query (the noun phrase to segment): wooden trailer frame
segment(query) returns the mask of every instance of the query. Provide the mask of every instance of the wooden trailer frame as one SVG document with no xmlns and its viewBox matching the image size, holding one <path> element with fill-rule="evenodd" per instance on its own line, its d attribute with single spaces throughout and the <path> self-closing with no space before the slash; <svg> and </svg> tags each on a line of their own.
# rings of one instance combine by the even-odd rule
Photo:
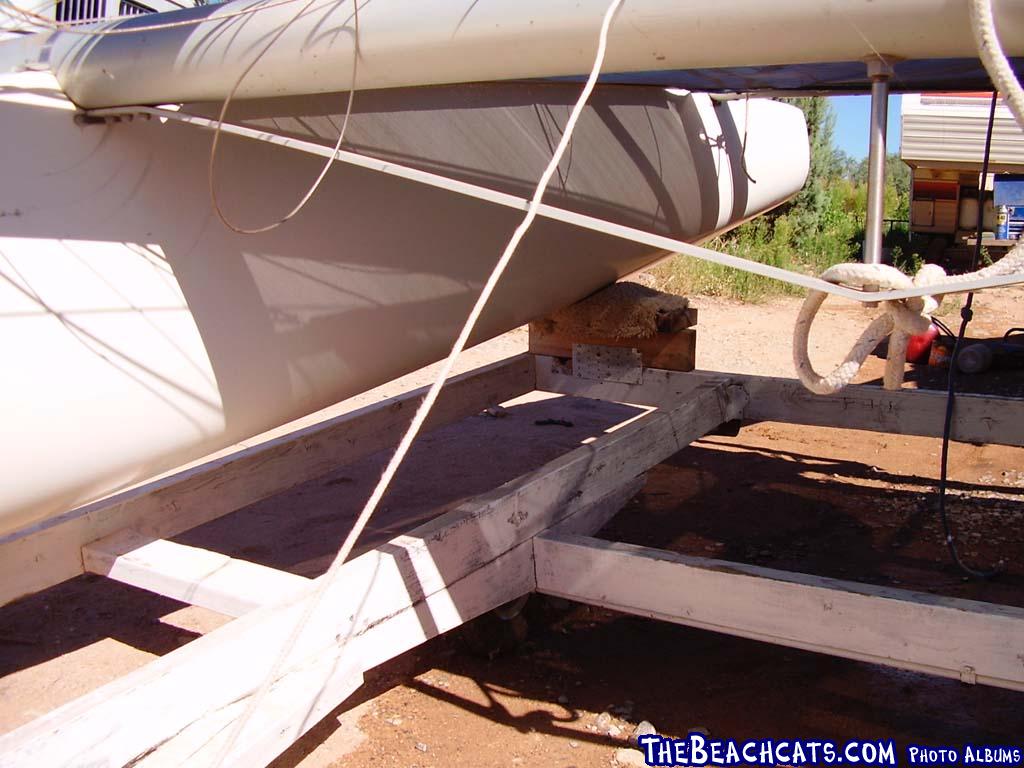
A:
<svg viewBox="0 0 1024 768">
<path fill-rule="evenodd" d="M 564 359 L 526 353 L 454 378 L 442 393 L 428 426 L 441 426 L 534 390 L 647 406 L 646 412 L 556 459 L 347 562 L 335 580 L 310 579 L 167 540 L 171 537 L 391 445 L 404 430 L 425 390 L 416 390 L 184 471 L 0 539 L 0 604 L 84 573 L 96 573 L 238 619 L 0 738 L 0 761 L 6 766 L 264 766 L 359 687 L 364 671 L 487 611 L 534 591 L 734 635 L 1024 691 L 1024 610 L 684 555 L 592 537 L 641 486 L 644 472 L 725 423 L 749 419 L 932 436 L 941 435 L 944 394 L 854 386 L 834 396 L 812 396 L 792 379 L 641 368 L 627 382 L 581 378 Z M 953 440 L 1024 446 L 1024 399 L 960 395 L 954 417 Z"/>
</svg>

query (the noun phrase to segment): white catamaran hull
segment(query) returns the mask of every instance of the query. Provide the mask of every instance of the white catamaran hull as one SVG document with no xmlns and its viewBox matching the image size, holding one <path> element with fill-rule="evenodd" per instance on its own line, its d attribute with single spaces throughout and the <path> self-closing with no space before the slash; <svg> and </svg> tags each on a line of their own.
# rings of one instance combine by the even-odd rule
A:
<svg viewBox="0 0 1024 768">
<path fill-rule="evenodd" d="M 0 125 L 4 126 L 3 182 L 0 186 L 0 327 L 3 491 L 0 495 L 0 533 L 10 532 L 330 404 L 443 357 L 522 212 L 338 163 L 308 207 L 282 228 L 256 237 L 233 234 L 212 213 L 207 185 L 210 133 L 162 119 L 80 126 L 52 75 L 25 73 L 0 77 Z M 801 188 L 808 168 L 806 132 L 800 111 L 777 102 L 716 104 L 704 96 L 677 95 L 655 88 L 607 86 L 596 91 L 545 202 L 686 240 L 701 240 L 779 203 Z M 346 144 L 358 151 L 527 197 L 546 163 L 580 86 L 568 84 L 492 84 L 359 93 Z M 536 221 L 475 333 L 478 342 L 576 300 L 661 256 L 647 247 L 548 220 Z M 251 140 L 225 137 L 217 162 L 217 187 L 227 214 L 243 226 L 274 221 L 292 206 L 315 176 L 323 160 Z M 232 120 L 331 144 L 345 97 L 336 95 L 240 103 Z M 215 115 L 216 108 L 186 104 L 188 111 Z"/>
</svg>

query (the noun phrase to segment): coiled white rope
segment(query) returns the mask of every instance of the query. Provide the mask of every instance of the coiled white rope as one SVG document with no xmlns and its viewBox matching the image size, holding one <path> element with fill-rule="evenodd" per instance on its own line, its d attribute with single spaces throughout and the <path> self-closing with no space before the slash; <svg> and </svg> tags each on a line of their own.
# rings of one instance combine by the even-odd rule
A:
<svg viewBox="0 0 1024 768">
<path fill-rule="evenodd" d="M 883 302 L 884 313 L 875 318 L 863 332 L 841 364 L 825 376 L 818 374 L 809 359 L 808 342 L 811 325 L 826 296 L 823 292 L 811 290 L 803 303 L 794 329 L 793 354 L 797 375 L 806 388 L 817 394 L 833 394 L 851 383 L 867 357 L 882 339 L 890 335 L 884 381 L 885 389 L 899 389 L 903 380 L 907 345 L 910 336 L 925 332 L 930 322 L 929 315 L 938 308 L 939 302 L 930 296 Z M 961 283 L 977 278 L 1024 273 L 1024 244 L 1019 244 L 998 262 L 977 272 L 948 277 L 938 265 L 925 265 L 912 280 L 894 267 L 876 264 L 841 264 L 826 270 L 820 277 L 829 282 L 863 288 L 869 286 L 884 289 L 903 289 L 917 286 L 946 285 Z M 1024 93 L 1000 45 L 995 28 L 991 0 L 970 0 L 970 17 L 980 57 L 993 83 L 1009 107 L 1019 126 L 1024 127 Z"/>
<path fill-rule="evenodd" d="M 793 347 L 794 363 L 798 377 L 807 389 L 817 394 L 833 394 L 851 383 L 867 357 L 883 338 L 890 336 L 884 383 L 885 389 L 898 389 L 903 380 L 907 343 L 910 336 L 925 332 L 930 324 L 929 316 L 937 310 L 940 301 L 930 296 L 882 302 L 884 311 L 869 324 L 840 365 L 824 376 L 816 372 L 809 358 L 808 343 L 811 325 L 826 296 L 824 292 L 811 290 L 803 303 L 794 328 Z M 826 281 L 857 287 L 871 286 L 885 290 L 929 286 L 948 286 L 974 279 L 1024 272 L 1024 245 L 1018 245 L 997 263 L 976 272 L 949 277 L 939 265 L 927 264 L 912 279 L 893 267 L 881 264 L 842 264 L 829 268 L 820 277 Z"/>
</svg>

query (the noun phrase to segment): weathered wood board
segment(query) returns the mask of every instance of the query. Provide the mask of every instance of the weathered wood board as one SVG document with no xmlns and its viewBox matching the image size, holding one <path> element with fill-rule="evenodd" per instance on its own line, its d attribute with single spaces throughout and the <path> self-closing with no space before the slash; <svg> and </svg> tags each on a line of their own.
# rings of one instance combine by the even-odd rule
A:
<svg viewBox="0 0 1024 768">
<path fill-rule="evenodd" d="M 935 437 L 941 437 L 946 403 L 946 393 L 912 389 L 889 391 L 877 386 L 853 385 L 834 395 L 818 395 L 808 392 L 798 380 L 733 373 L 724 374 L 699 371 L 688 373 L 651 369 L 645 370 L 642 384 L 579 380 L 568 374 L 559 360 L 548 357 L 537 357 L 537 388 L 544 391 L 640 405 L 654 406 L 683 397 L 702 381 L 726 377 L 748 393 L 749 400 L 742 417 L 746 420 L 767 421 Z M 952 439 L 961 442 L 1024 446 L 1024 399 L 1006 397 L 959 394 L 953 416 Z"/>
<path fill-rule="evenodd" d="M 128 528 L 155 539 L 168 538 L 395 444 L 404 431 L 427 388 L 421 388 L 366 407 L 155 481 L 0 538 L 0 604 L 85 573 L 81 550 L 88 543 Z M 534 389 L 533 355 L 523 354 L 452 378 L 443 391 L 426 425 L 427 429 L 450 423 Z"/>
<path fill-rule="evenodd" d="M 534 589 L 533 536 L 629 487 L 640 474 L 724 422 L 736 418 L 746 404 L 745 392 L 723 380 L 702 382 L 686 400 L 649 412 L 545 465 L 472 500 L 380 548 L 347 562 L 334 577 L 315 580 L 295 598 L 257 609 L 157 661 L 0 738 L 5 766 L 123 765 L 178 765 L 186 755 L 189 766 L 252 765 L 269 760 L 352 692 L 362 666 L 396 645 L 368 637 L 376 626 L 402 627 L 396 635 L 412 645 Z M 269 674 L 274 678 L 265 695 L 257 696 Z"/>
<path fill-rule="evenodd" d="M 710 559 L 558 532 L 538 537 L 535 542 L 537 588 L 540 592 L 621 611 L 743 637 L 1016 690 L 1024 690 L 1024 664 L 1020 663 L 1024 640 L 1024 609 L 900 590 Z"/>
</svg>

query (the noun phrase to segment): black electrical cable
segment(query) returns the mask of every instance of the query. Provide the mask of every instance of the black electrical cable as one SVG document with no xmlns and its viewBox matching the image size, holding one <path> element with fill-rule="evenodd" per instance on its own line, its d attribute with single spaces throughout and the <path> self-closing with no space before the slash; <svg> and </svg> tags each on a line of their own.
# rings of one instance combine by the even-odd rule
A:
<svg viewBox="0 0 1024 768">
<path fill-rule="evenodd" d="M 970 292 L 961 311 L 961 321 L 950 359 L 947 381 L 947 397 L 942 440 L 938 494 L 938 509 L 941 519 L 947 547 L 955 564 L 968 576 L 980 579 L 990 579 L 1002 572 L 1002 562 L 995 569 L 979 570 L 968 566 L 960 557 L 948 517 L 946 502 L 948 456 L 952 419 L 955 403 L 955 389 L 957 366 L 957 357 L 968 325 L 973 316 L 972 308 L 974 293 Z M 975 248 L 971 270 L 975 271 L 980 260 L 982 242 L 984 190 L 987 180 L 995 112 L 999 92 L 993 91 L 986 137 L 979 197 Z"/>
<path fill-rule="evenodd" d="M 958 335 L 953 331 L 943 322 L 936 317 L 932 317 L 931 320 L 934 325 L 941 331 L 946 335 L 952 338 Z"/>
</svg>

